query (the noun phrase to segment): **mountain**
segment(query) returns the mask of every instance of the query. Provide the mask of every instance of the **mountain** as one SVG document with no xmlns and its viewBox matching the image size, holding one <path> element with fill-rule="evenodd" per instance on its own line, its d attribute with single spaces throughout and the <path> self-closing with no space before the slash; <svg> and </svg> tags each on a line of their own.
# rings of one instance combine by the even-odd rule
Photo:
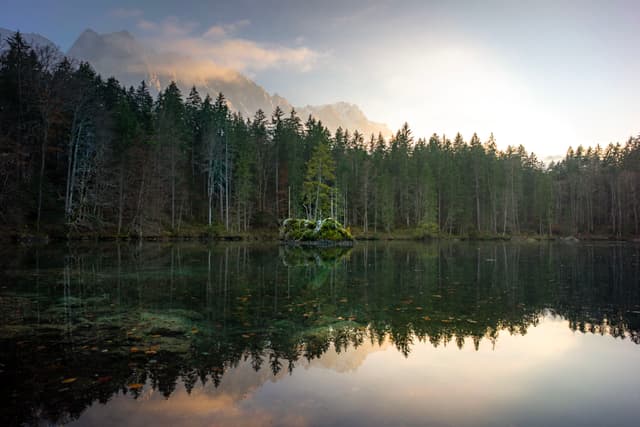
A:
<svg viewBox="0 0 640 427">
<path fill-rule="evenodd" d="M 185 95 L 194 84 L 201 94 L 209 94 L 213 97 L 221 91 L 226 97 L 231 108 L 247 117 L 252 117 L 259 108 L 269 115 L 278 106 L 287 114 L 293 106 L 285 98 L 276 94 L 272 95 L 259 85 L 237 71 L 222 67 L 213 62 L 190 57 L 176 53 L 158 52 L 142 44 L 126 31 L 103 34 L 87 29 L 78 38 L 68 52 L 69 56 L 92 64 L 98 72 L 104 76 L 114 76 L 125 86 L 136 86 L 143 80 L 147 81 L 156 92 L 167 86 L 173 80 L 177 83 Z M 304 122 L 309 114 L 320 120 L 332 131 L 339 127 L 344 129 L 357 130 L 366 136 L 380 132 L 387 137 L 391 132 L 385 124 L 371 122 L 356 105 L 342 102 L 333 104 L 295 108 Z"/>
<path fill-rule="evenodd" d="M 357 130 L 367 139 L 372 134 L 376 136 L 381 133 L 386 137 L 392 134 L 386 124 L 373 122 L 369 120 L 357 105 L 345 102 L 338 102 L 338 103 L 315 106 L 308 105 L 300 108 L 296 108 L 300 116 L 304 118 L 310 115 L 320 119 L 329 129 L 334 130 L 341 126 L 344 129 L 348 129 L 352 132 Z"/>
<path fill-rule="evenodd" d="M 127 31 L 100 34 L 88 28 L 77 39 L 67 53 L 70 58 L 89 62 L 103 77 L 114 76 L 126 87 L 139 85 L 142 80 L 146 81 L 155 94 L 174 80 L 186 96 L 194 84 L 203 97 L 207 93 L 214 97 L 221 91 L 225 96 L 231 108 L 246 117 L 252 117 L 258 109 L 263 110 L 268 117 L 278 105 L 287 115 L 293 107 L 287 99 L 276 94 L 271 95 L 262 87 L 236 70 L 222 67 L 212 62 L 186 56 L 178 53 L 158 52 L 142 43 Z M 357 105 L 344 102 L 315 106 L 294 107 L 304 123 L 310 114 L 320 120 L 333 132 L 339 127 L 352 131 L 357 130 L 367 138 L 372 134 L 382 133 L 386 137 L 392 134 L 385 124 L 370 121 Z M 31 45 L 37 47 L 50 47 L 56 51 L 60 51 L 54 43 L 39 34 L 23 33 L 23 37 Z M 0 52 L 7 48 L 6 39 L 15 32 L 0 27 Z"/>
<path fill-rule="evenodd" d="M 213 63 L 209 63 L 175 53 L 160 53 L 143 45 L 126 31 L 103 34 L 87 29 L 78 38 L 68 52 L 68 56 L 91 63 L 99 73 L 105 76 L 115 76 L 124 86 L 137 86 L 144 79 L 156 92 L 164 88 L 173 80 L 177 83 L 186 96 L 194 84 L 202 95 L 208 93 L 214 98 L 220 91 L 227 97 L 231 108 L 247 116 L 251 116 L 260 108 L 268 114 L 278 106 L 286 110 L 291 108 L 290 104 L 283 98 L 271 96 L 262 88 L 236 71 L 217 66 Z"/>
</svg>

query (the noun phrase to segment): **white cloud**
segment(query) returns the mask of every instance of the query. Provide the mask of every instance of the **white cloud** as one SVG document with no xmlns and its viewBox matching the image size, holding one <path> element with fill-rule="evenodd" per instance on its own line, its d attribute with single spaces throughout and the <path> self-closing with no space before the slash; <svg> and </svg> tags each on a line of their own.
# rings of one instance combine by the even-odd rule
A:
<svg viewBox="0 0 640 427">
<path fill-rule="evenodd" d="M 302 71 L 308 71 L 313 65 L 318 55 L 310 49 L 305 47 L 290 48 L 281 46 L 267 45 L 244 39 L 228 39 L 220 40 L 214 43 L 210 41 L 197 38 L 183 38 L 164 41 L 162 45 L 173 51 L 179 52 L 194 57 L 210 59 L 223 66 L 241 71 L 257 71 L 270 68 L 289 67 L 296 68 Z"/>
<path fill-rule="evenodd" d="M 212 26 L 203 34 L 203 37 L 208 38 L 219 38 L 223 37 L 228 36 L 236 32 L 241 28 L 246 26 L 250 24 L 250 20 L 241 20 L 233 23 L 227 24 L 220 24 Z"/>
<path fill-rule="evenodd" d="M 197 32 L 199 24 L 193 21 L 185 21 L 175 17 L 169 17 L 159 22 L 155 22 L 143 19 L 138 20 L 138 28 L 144 32 L 146 41 L 160 52 L 178 54 L 183 57 L 191 57 L 203 63 L 214 63 L 219 67 L 250 73 L 266 69 L 287 67 L 302 71 L 309 71 L 313 66 L 320 55 L 306 46 L 298 45 L 291 47 L 273 44 L 260 43 L 252 40 L 233 36 L 238 30 L 250 24 L 249 20 L 242 20 L 226 24 L 220 24 L 209 27 L 203 32 Z"/>
<path fill-rule="evenodd" d="M 174 16 L 170 16 L 158 22 L 155 22 L 142 19 L 138 22 L 138 27 L 144 30 L 157 32 L 162 36 L 170 38 L 179 37 L 185 37 L 194 32 L 199 25 L 199 23 L 194 21 L 188 21 L 182 20 Z"/>
</svg>

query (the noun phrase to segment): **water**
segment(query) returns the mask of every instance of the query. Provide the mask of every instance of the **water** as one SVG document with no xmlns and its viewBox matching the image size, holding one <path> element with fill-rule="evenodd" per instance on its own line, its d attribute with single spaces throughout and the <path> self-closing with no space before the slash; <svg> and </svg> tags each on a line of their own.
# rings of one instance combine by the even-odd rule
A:
<svg viewBox="0 0 640 427">
<path fill-rule="evenodd" d="M 304 250 L 268 245 L 224 244 L 113 244 L 4 248 L 0 254 L 0 425 L 41 424 L 163 426 L 186 425 L 277 426 L 426 426 L 637 426 L 640 391 L 640 246 L 617 244 L 463 243 L 359 243 L 352 249 Z"/>
</svg>

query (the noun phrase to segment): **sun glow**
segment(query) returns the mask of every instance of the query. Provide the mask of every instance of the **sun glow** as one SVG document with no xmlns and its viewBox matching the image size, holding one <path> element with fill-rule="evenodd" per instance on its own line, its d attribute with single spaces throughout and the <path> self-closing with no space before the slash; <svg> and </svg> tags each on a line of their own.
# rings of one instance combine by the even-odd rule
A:
<svg viewBox="0 0 640 427">
<path fill-rule="evenodd" d="M 398 129 L 406 120 L 414 131 L 414 135 L 427 137 L 433 133 L 444 134 L 452 138 L 459 131 L 467 141 L 475 131 L 485 141 L 492 131 L 501 149 L 508 145 L 517 146 L 521 144 L 542 154 L 558 153 L 558 144 L 565 146 L 577 143 L 576 133 L 567 118 L 552 105 L 548 105 L 514 69 L 491 53 L 481 49 L 454 46 L 424 49 L 422 53 L 402 52 L 388 64 L 403 64 L 403 67 L 381 66 L 381 72 L 386 83 L 383 89 L 386 95 L 383 102 L 375 103 L 374 115 L 387 117 L 392 128 Z M 403 106 L 389 111 L 388 105 Z M 392 102 L 396 99 L 403 102 Z"/>
</svg>

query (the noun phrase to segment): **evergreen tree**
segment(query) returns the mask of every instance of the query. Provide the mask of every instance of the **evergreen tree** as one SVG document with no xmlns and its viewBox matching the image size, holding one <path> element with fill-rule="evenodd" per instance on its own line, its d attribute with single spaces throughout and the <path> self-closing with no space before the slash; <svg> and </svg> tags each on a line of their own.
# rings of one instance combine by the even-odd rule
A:
<svg viewBox="0 0 640 427">
<path fill-rule="evenodd" d="M 321 143 L 315 147 L 311 158 L 307 164 L 307 170 L 304 183 L 304 194 L 303 203 L 308 219 L 312 219 L 317 220 L 323 218 L 330 213 L 333 194 L 333 186 L 335 178 L 335 163 L 326 144 Z"/>
</svg>

